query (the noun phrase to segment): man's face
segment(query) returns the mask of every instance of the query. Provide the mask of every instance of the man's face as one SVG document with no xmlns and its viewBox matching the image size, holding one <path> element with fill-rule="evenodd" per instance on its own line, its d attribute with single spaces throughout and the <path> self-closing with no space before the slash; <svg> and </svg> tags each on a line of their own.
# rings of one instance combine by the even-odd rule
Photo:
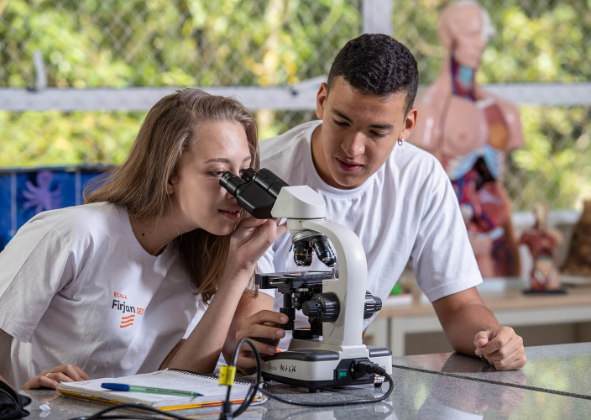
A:
<svg viewBox="0 0 591 420">
<path fill-rule="evenodd" d="M 341 75 L 335 79 L 329 95 L 327 92 L 327 84 L 322 84 L 317 97 L 317 116 L 324 121 L 313 135 L 312 152 L 315 166 L 322 179 L 331 186 L 342 189 L 352 189 L 360 186 L 384 164 L 399 139 L 407 139 L 416 122 L 417 112 L 414 108 L 405 116 L 406 93 L 399 93 L 384 97 L 365 94 L 351 87 Z"/>
</svg>

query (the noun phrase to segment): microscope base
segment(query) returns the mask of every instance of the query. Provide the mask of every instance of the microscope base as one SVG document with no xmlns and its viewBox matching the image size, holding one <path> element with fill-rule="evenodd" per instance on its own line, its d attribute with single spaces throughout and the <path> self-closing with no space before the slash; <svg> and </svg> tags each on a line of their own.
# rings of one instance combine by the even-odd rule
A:
<svg viewBox="0 0 591 420">
<path fill-rule="evenodd" d="M 265 380 L 272 380 L 298 387 L 308 388 L 312 393 L 321 388 L 337 387 L 375 383 L 375 375 L 366 373 L 360 375 L 356 373 L 354 367 L 357 362 L 368 359 L 364 358 L 341 358 L 338 352 L 323 350 L 304 350 L 300 351 L 286 351 L 272 356 L 263 364 L 262 375 Z M 390 374 L 392 370 L 392 360 L 390 348 L 368 346 L 370 356 L 369 360 L 381 366 Z"/>
</svg>

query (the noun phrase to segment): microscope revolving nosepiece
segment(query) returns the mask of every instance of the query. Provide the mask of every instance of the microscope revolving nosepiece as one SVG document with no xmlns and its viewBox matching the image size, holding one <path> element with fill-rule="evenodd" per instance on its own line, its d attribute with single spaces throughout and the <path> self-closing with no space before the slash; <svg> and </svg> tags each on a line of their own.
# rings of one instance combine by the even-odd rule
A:
<svg viewBox="0 0 591 420">
<path fill-rule="evenodd" d="M 312 257 L 314 251 L 321 262 L 329 267 L 334 267 L 336 263 L 336 257 L 330 245 L 328 238 L 324 235 L 314 231 L 308 230 L 293 235 L 292 240 L 294 256 L 294 261 L 297 266 L 306 267 L 311 265 L 313 256 Z"/>
</svg>

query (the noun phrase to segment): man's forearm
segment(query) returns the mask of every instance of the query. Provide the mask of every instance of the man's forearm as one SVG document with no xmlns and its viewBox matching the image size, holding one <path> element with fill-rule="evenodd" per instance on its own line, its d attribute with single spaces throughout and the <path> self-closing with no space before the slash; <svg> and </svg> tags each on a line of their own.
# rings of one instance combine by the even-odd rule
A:
<svg viewBox="0 0 591 420">
<path fill-rule="evenodd" d="M 475 347 L 473 342 L 476 334 L 481 331 L 498 328 L 499 324 L 492 312 L 485 306 L 475 289 L 471 289 L 461 293 L 443 298 L 433 303 L 434 307 L 450 343 L 455 351 L 469 355 L 474 356 Z"/>
<path fill-rule="evenodd" d="M 455 319 L 450 322 L 444 329 L 453 348 L 458 352 L 469 355 L 474 356 L 475 347 L 473 342 L 476 334 L 481 331 L 485 331 L 491 329 L 497 329 L 499 324 L 492 312 L 482 304 L 470 304 L 461 308 L 456 315 Z"/>
</svg>

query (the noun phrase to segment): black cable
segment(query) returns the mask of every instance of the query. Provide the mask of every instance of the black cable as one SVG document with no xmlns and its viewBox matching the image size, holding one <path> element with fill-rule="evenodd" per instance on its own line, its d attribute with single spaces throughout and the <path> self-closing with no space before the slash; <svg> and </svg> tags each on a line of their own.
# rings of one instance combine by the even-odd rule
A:
<svg viewBox="0 0 591 420">
<path fill-rule="evenodd" d="M 373 403 L 383 401 L 391 395 L 394 385 L 393 380 L 383 367 L 369 361 L 361 361 L 356 364 L 356 370 L 360 373 L 374 373 L 385 377 L 390 385 L 388 391 L 383 395 L 376 399 L 365 399 L 326 403 L 320 403 L 304 402 L 289 400 L 260 388 L 261 393 L 269 397 L 285 403 L 301 406 L 320 407 L 325 407 L 344 406 Z M 262 373 L 260 357 L 255 345 L 248 338 L 243 338 L 238 342 L 232 359 L 231 366 L 235 366 L 240 346 L 245 342 L 251 347 L 256 363 L 256 377 L 254 385 L 250 389 L 241 406 L 232 414 L 229 408 L 231 405 L 229 404 L 230 386 L 228 388 L 227 397 L 220 418 L 227 420 L 240 415 L 251 403 L 260 385 L 260 378 Z"/>
<path fill-rule="evenodd" d="M 144 404 L 120 404 L 106 408 L 96 413 L 89 417 L 85 416 L 77 417 L 69 420 L 92 420 L 115 419 L 156 419 L 156 417 L 150 416 L 135 416 L 124 414 L 118 414 L 107 416 L 103 415 L 114 410 L 125 408 L 130 408 L 149 411 L 172 418 L 179 420 L 188 420 L 188 418 L 170 412 L 166 412 Z"/>
<path fill-rule="evenodd" d="M 229 420 L 235 417 L 237 417 L 245 411 L 253 401 L 260 384 L 260 379 L 262 372 L 260 357 L 255 345 L 249 338 L 243 338 L 238 341 L 229 367 L 236 367 L 237 360 L 241 345 L 244 343 L 248 344 L 251 348 L 256 362 L 256 376 L 255 381 L 251 386 L 241 405 L 235 412 L 231 413 L 231 404 L 230 399 L 231 385 L 228 385 L 226 399 L 222 405 L 222 411 L 220 415 L 220 420 Z"/>
<path fill-rule="evenodd" d="M 323 403 L 303 402 L 290 400 L 278 396 L 277 394 L 271 393 L 263 389 L 259 391 L 269 397 L 285 403 L 301 406 L 322 407 L 326 407 L 343 406 L 373 403 L 382 401 L 389 397 L 393 390 L 394 385 L 393 380 L 389 374 L 381 367 L 368 361 L 369 362 L 365 362 L 369 368 L 367 371 L 386 377 L 386 378 L 390 385 L 389 389 L 384 395 L 376 399 L 365 399 L 344 401 L 338 402 Z"/>
<path fill-rule="evenodd" d="M 385 377 L 390 385 L 388 391 L 380 397 L 376 399 L 364 399 L 325 403 L 319 403 L 295 401 L 280 397 L 276 394 L 260 389 L 260 392 L 270 398 L 289 404 L 301 406 L 316 407 L 324 407 L 345 406 L 374 403 L 383 401 L 390 396 L 393 390 L 394 386 L 393 380 L 386 370 L 380 366 L 367 360 L 356 363 L 355 368 L 358 373 L 371 373 L 380 375 Z M 241 345 L 245 343 L 251 347 L 256 363 L 256 376 L 255 381 L 250 387 L 240 407 L 234 412 L 231 411 L 231 404 L 230 400 L 231 388 L 229 384 L 226 395 L 226 399 L 222 405 L 222 410 L 220 414 L 220 419 L 229 420 L 239 416 L 247 409 L 254 399 L 259 388 L 262 371 L 261 360 L 257 349 L 253 342 L 247 338 L 242 338 L 237 344 L 229 367 L 235 367 Z M 89 417 L 85 416 L 69 419 L 72 420 L 92 420 L 115 419 L 131 419 L 150 420 L 157 417 L 141 416 L 135 416 L 124 414 L 117 414 L 106 416 L 103 415 L 114 410 L 125 408 L 130 408 L 149 411 L 171 418 L 179 420 L 188 420 L 188 418 L 170 412 L 166 412 L 143 404 L 121 404 L 101 410 Z"/>
</svg>

